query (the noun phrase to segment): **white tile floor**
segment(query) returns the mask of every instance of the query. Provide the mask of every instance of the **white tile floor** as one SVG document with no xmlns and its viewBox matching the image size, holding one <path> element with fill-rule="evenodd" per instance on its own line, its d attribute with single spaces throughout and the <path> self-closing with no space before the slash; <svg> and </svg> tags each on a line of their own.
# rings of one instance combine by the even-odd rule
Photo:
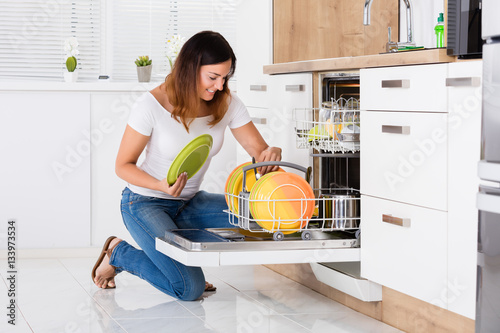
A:
<svg viewBox="0 0 500 333">
<path fill-rule="evenodd" d="M 146 332 L 150 333 L 165 332 L 181 333 L 186 332 L 242 332 L 246 333 L 285 332 L 289 333 L 300 332 L 402 332 L 396 329 L 354 311 L 262 266 L 237 266 L 205 269 L 207 280 L 217 286 L 217 292 L 206 293 L 202 299 L 192 302 L 182 302 L 163 294 L 142 280 L 125 272 L 117 276 L 117 288 L 113 290 L 100 290 L 91 282 L 90 274 L 95 258 L 27 259 L 18 260 L 17 302 L 19 306 L 16 327 L 7 324 L 7 307 L 6 260 L 0 260 L 0 272 L 2 279 L 0 290 L 3 311 L 1 315 L 0 332 L 96 333 L 103 332 L 128 332 L 133 333 Z"/>
</svg>

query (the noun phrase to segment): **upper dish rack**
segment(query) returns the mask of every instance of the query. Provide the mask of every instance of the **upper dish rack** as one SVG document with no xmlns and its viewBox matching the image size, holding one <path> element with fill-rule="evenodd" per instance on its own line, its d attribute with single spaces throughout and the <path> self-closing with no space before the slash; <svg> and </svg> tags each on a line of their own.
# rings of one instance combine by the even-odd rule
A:
<svg viewBox="0 0 500 333">
<path fill-rule="evenodd" d="M 342 98 L 324 103 L 322 108 L 302 108 L 293 110 L 293 118 L 295 122 L 295 127 L 297 148 L 302 148 L 306 149 L 313 148 L 320 151 L 325 151 L 333 153 L 355 153 L 359 152 L 360 148 L 359 138 L 360 134 L 360 122 L 359 99 L 351 98 L 347 99 Z"/>
</svg>

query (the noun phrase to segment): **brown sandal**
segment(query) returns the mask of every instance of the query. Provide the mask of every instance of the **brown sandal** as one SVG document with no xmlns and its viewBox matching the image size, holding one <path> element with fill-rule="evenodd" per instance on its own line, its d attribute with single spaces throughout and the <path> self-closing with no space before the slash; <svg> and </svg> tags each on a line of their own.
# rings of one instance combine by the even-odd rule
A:
<svg viewBox="0 0 500 333">
<path fill-rule="evenodd" d="M 116 238 L 118 237 L 114 236 L 110 236 L 105 242 L 102 249 L 101 253 L 98 258 L 92 270 L 91 274 L 92 280 L 95 284 L 96 271 L 97 269 L 103 261 L 107 254 L 109 259 L 110 258 L 113 250 L 119 243 L 119 242 L 112 247 L 114 248 L 108 248 L 111 242 Z M 113 288 L 108 286 L 103 289 L 111 289 L 116 288 L 116 284 Z"/>
</svg>

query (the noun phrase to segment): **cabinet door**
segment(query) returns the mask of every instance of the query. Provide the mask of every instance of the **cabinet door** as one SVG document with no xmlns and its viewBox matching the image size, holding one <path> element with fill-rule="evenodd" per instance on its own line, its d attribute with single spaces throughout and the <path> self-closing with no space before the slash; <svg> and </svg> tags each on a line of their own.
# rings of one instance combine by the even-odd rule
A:
<svg viewBox="0 0 500 333">
<path fill-rule="evenodd" d="M 2 206 L 0 210 L 0 220 L 5 222 L 9 219 L 17 219 L 17 248 L 59 248 L 86 247 L 90 245 L 90 105 L 90 98 L 88 93 L 43 93 L 0 93 L 0 102 L 2 106 L 0 110 L 0 148 L 3 160 L 0 175 L 1 186 L 0 199 Z"/>
<path fill-rule="evenodd" d="M 292 162 L 307 167 L 313 164 L 309 156 L 309 149 L 297 149 L 297 138 L 295 128 L 296 124 L 293 118 L 293 108 L 312 108 L 312 99 L 313 95 L 312 88 L 312 73 L 304 73 L 302 74 L 289 74 L 275 75 L 270 77 L 270 92 L 272 97 L 270 103 L 270 117 L 268 117 L 268 127 L 274 136 L 275 145 L 282 148 L 282 160 Z"/>
<path fill-rule="evenodd" d="M 434 65 L 402 66 L 396 67 L 366 69 L 360 70 L 360 84 L 361 106 L 361 110 L 400 111 L 441 112 L 447 112 L 446 88 L 445 84 L 447 72 L 447 64 L 436 64 Z"/>
<path fill-rule="evenodd" d="M 361 111 L 361 124 L 362 128 L 360 140 L 361 148 L 361 193 L 373 196 L 436 209 L 447 210 L 447 118 L 445 114 L 434 113 Z"/>
<path fill-rule="evenodd" d="M 272 1 L 268 0 L 258 0 L 254 1 L 240 1 L 238 4 L 238 18 L 237 27 L 238 31 L 237 38 L 238 48 L 236 74 L 238 95 L 247 106 L 260 107 L 267 107 L 270 97 L 268 90 L 268 82 L 269 76 L 263 74 L 263 66 L 272 63 Z"/>
<path fill-rule="evenodd" d="M 476 196 L 479 185 L 479 179 L 477 175 L 477 164 L 480 158 L 481 113 L 482 95 L 481 83 L 482 69 L 482 61 L 467 61 L 469 62 L 450 63 L 447 83 L 449 110 L 448 128 L 449 132 L 448 149 L 448 191 L 449 195 L 448 204 L 449 223 L 448 228 L 448 270 L 450 285 L 449 295 L 450 301 L 449 309 L 455 312 L 473 319 L 475 318 L 475 299 L 477 244 L 477 227 L 478 213 L 476 207 Z"/>
<path fill-rule="evenodd" d="M 362 195 L 361 202 L 361 233 L 362 237 L 361 256 L 361 276 L 370 280 L 411 296 L 447 309 L 447 257 L 446 253 L 447 243 L 447 214 L 444 212 Z M 404 226 L 393 224 L 388 222 L 396 223 L 403 218 Z"/>
<path fill-rule="evenodd" d="M 121 194 L 127 183 L 118 177 L 115 172 L 115 162 L 119 147 L 129 116 L 131 108 L 135 100 L 143 92 L 124 92 L 120 93 L 91 93 L 91 105 L 92 159 L 91 163 L 92 177 L 92 245 L 99 247 L 110 234 L 129 239 L 129 234 L 122 221 L 120 209 Z"/>
</svg>

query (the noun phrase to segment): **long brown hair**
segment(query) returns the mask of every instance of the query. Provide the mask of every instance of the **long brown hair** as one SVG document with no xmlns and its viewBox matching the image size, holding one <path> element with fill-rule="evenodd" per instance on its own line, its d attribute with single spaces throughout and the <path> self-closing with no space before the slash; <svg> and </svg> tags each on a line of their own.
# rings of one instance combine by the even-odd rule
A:
<svg viewBox="0 0 500 333">
<path fill-rule="evenodd" d="M 230 91 L 228 87 L 228 82 L 230 78 L 234 73 L 236 64 L 236 58 L 230 45 L 222 35 L 216 32 L 208 31 L 202 31 L 191 37 L 182 47 L 175 62 L 171 72 L 165 80 L 166 92 L 170 103 L 173 107 L 171 114 L 174 119 L 183 124 L 189 133 L 189 126 L 196 117 L 202 102 L 206 103 L 209 108 L 214 119 L 208 124 L 212 126 L 218 123 L 224 116 L 228 108 L 230 100 Z M 230 71 L 223 85 L 223 89 L 216 92 L 212 100 L 208 101 L 201 100 L 198 95 L 199 74 L 201 66 L 221 63 L 231 59 L 231 66 Z"/>
</svg>

